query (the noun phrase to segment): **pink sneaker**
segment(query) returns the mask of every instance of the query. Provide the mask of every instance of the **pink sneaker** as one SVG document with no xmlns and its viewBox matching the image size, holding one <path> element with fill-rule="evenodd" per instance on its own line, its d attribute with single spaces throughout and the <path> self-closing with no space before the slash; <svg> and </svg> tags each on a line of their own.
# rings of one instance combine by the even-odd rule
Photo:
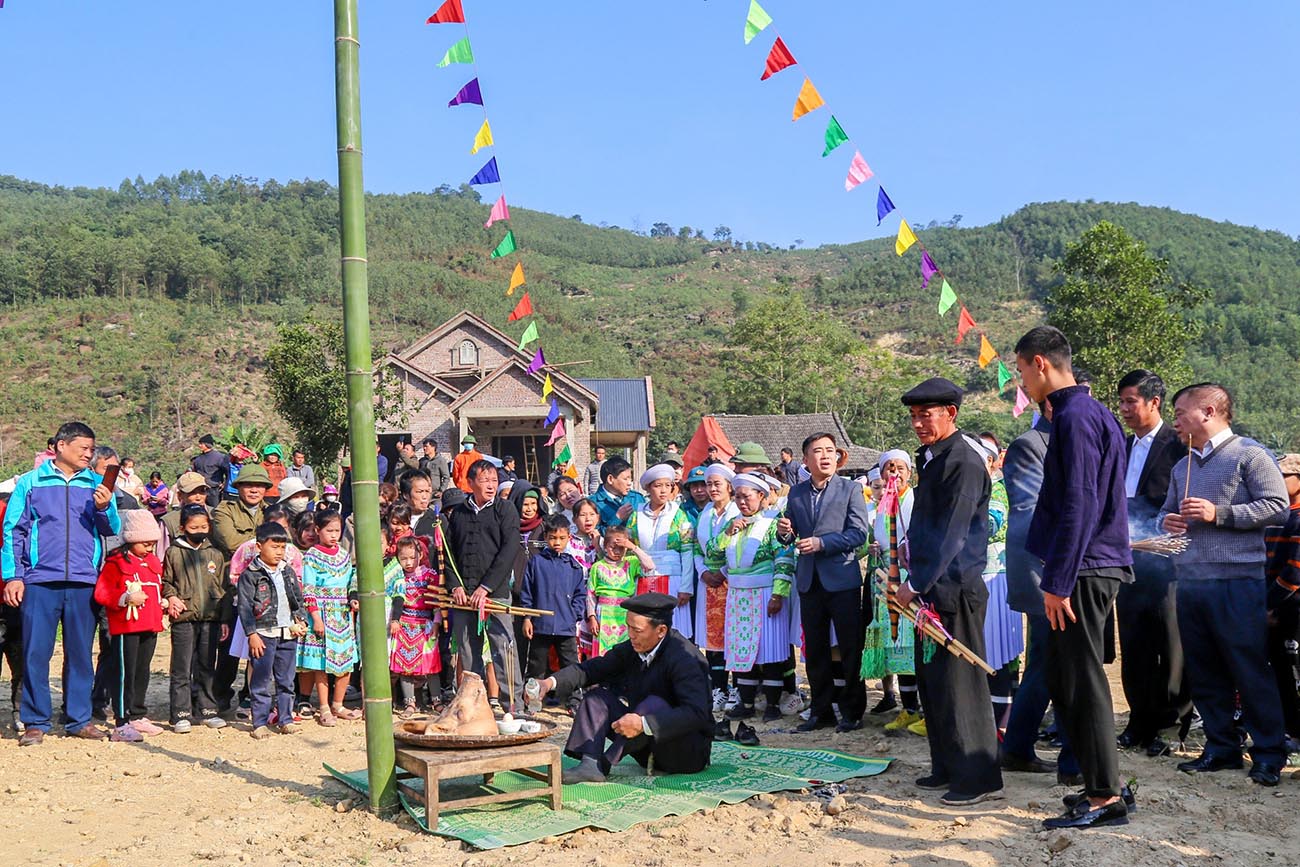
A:
<svg viewBox="0 0 1300 867">
<path fill-rule="evenodd" d="M 143 735 L 131 725 L 123 725 L 113 729 L 110 737 L 110 741 L 117 742 L 138 743 L 144 740 Z"/>
<path fill-rule="evenodd" d="M 134 721 L 129 725 L 142 735 L 156 735 L 162 733 L 163 729 L 148 719 L 144 718 Z"/>
</svg>

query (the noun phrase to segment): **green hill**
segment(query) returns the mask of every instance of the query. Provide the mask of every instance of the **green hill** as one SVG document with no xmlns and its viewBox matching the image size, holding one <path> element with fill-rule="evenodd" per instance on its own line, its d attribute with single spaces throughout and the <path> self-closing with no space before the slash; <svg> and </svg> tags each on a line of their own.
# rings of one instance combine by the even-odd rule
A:
<svg viewBox="0 0 1300 867">
<path fill-rule="evenodd" d="M 279 322 L 337 315 L 337 205 L 333 186 L 317 181 L 277 183 L 183 173 L 175 177 L 123 183 L 118 190 L 52 187 L 0 176 L 0 352 L 7 398 L 0 410 L 0 466 L 18 469 L 62 417 L 81 416 L 148 466 L 178 467 L 177 453 L 199 432 L 237 420 L 269 424 L 290 435 L 267 405 L 263 356 Z M 957 374 L 985 393 L 973 405 L 990 413 L 977 419 L 1007 433 L 1023 427 L 992 392 L 991 376 L 974 365 L 974 349 L 951 345 L 955 316 L 938 319 L 935 288 L 922 292 L 915 255 L 899 261 L 890 239 L 809 250 L 747 249 L 698 237 L 653 237 L 514 207 L 512 219 L 548 356 L 580 375 L 654 375 L 662 438 L 688 436 L 701 412 L 724 409 L 728 333 L 737 316 L 757 300 L 796 291 L 871 342 Z M 1004 353 L 1027 326 L 1042 319 L 1041 300 L 1066 244 L 1102 218 L 1116 222 L 1170 261 L 1175 277 L 1214 289 L 1214 301 L 1199 313 L 1211 327 L 1188 358 L 1199 377 L 1223 379 L 1240 395 L 1240 426 L 1277 447 L 1300 445 L 1300 383 L 1296 375 L 1300 318 L 1300 244 L 1286 236 L 1155 208 L 1090 202 L 1033 204 L 988 227 L 927 229 L 921 236 L 972 312 Z M 371 309 L 375 340 L 396 349 L 466 307 L 502 325 L 513 302 L 503 294 L 513 264 L 487 258 L 501 231 L 481 227 L 487 210 L 473 190 L 444 187 L 430 193 L 371 196 L 368 202 Z"/>
</svg>

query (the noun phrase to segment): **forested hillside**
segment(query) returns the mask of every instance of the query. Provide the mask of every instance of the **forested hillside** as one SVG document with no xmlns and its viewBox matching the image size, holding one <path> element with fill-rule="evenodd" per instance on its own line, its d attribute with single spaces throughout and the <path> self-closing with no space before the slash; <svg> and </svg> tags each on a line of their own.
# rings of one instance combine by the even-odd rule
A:
<svg viewBox="0 0 1300 867">
<path fill-rule="evenodd" d="M 288 182 L 221 179 L 187 171 L 176 177 L 123 183 L 119 189 L 63 189 L 0 176 L 0 354 L 7 397 L 0 408 L 0 467 L 17 468 L 64 416 L 81 415 L 146 461 L 155 461 L 209 427 L 241 420 L 268 423 L 289 435 L 268 406 L 262 359 L 277 322 L 337 315 L 337 205 L 333 186 L 317 181 Z M 915 255 L 899 261 L 890 239 L 801 251 L 732 243 L 724 226 L 701 231 L 656 224 L 653 237 L 515 207 L 512 220 L 550 360 L 582 363 L 568 369 L 578 375 L 654 375 L 662 436 L 687 436 L 701 412 L 727 409 L 727 371 L 744 361 L 726 347 L 732 322 L 757 301 L 798 292 L 867 341 L 909 357 L 913 370 L 951 370 L 984 393 L 973 406 L 990 414 L 979 419 L 1010 433 L 1028 420 L 1013 423 L 970 347 L 953 347 L 954 314 L 938 318 L 935 289 L 921 291 Z M 1135 204 L 1051 203 L 1029 205 L 993 226 L 931 229 L 921 237 L 996 345 L 1007 354 L 1020 331 L 1042 318 L 1041 300 L 1066 245 L 1102 218 L 1117 223 L 1169 261 L 1174 277 L 1213 289 L 1213 301 L 1197 313 L 1210 327 L 1188 357 L 1199 378 L 1221 378 L 1239 391 L 1241 425 L 1275 447 L 1300 445 L 1299 243 L 1285 236 Z M 371 196 L 368 202 L 371 307 L 376 339 L 389 348 L 404 345 L 463 308 L 503 325 L 513 301 L 503 295 L 512 264 L 487 258 L 499 232 L 482 229 L 487 210 L 473 190 L 444 187 L 429 193 Z"/>
</svg>

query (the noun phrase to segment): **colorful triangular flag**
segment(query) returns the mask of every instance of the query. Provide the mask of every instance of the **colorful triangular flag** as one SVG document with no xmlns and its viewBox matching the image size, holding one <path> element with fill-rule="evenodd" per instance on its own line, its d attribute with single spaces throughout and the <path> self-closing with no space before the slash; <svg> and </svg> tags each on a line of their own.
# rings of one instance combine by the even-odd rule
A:
<svg viewBox="0 0 1300 867">
<path fill-rule="evenodd" d="M 1015 402 L 1012 412 L 1014 417 L 1019 417 L 1030 404 L 1029 398 L 1020 386 L 1017 386 L 1017 390 Z"/>
<path fill-rule="evenodd" d="M 882 223 L 884 217 L 895 209 L 893 202 L 881 186 L 878 193 L 877 207 L 878 221 L 878 226 Z"/>
<path fill-rule="evenodd" d="M 578 472 L 575 464 L 570 459 L 563 472 L 566 477 L 577 480 L 578 476 Z"/>
<path fill-rule="evenodd" d="M 551 376 L 548 372 L 543 385 L 542 394 L 542 403 L 546 402 L 546 400 L 554 390 Z"/>
<path fill-rule="evenodd" d="M 426 24 L 456 23 L 465 23 L 465 19 L 461 0 L 446 0 L 431 17 L 427 19 Z"/>
<path fill-rule="evenodd" d="M 1014 377 L 1004 363 L 999 358 L 997 371 L 998 383 L 998 388 L 999 392 L 1003 391 L 1006 385 L 1012 381 Z"/>
<path fill-rule="evenodd" d="M 492 252 L 490 257 L 493 259 L 505 256 L 515 252 L 517 248 L 512 229 L 507 234 Z"/>
<path fill-rule="evenodd" d="M 806 114 L 824 105 L 824 101 L 809 78 L 805 77 L 792 112 L 792 120 L 796 121 Z"/>
<path fill-rule="evenodd" d="M 986 368 L 991 362 L 997 358 L 997 352 L 985 335 L 981 334 L 981 345 L 978 360 L 980 368 Z"/>
<path fill-rule="evenodd" d="M 521 261 L 517 262 L 510 280 L 507 292 L 507 296 L 512 296 L 518 287 L 525 285 L 525 277 Z"/>
<path fill-rule="evenodd" d="M 489 227 L 495 222 L 510 219 L 509 210 L 503 193 L 492 207 L 487 221 L 484 225 L 485 228 Z"/>
<path fill-rule="evenodd" d="M 896 254 L 901 257 L 917 240 L 916 236 L 905 219 L 901 219 L 895 246 Z"/>
<path fill-rule="evenodd" d="M 566 443 L 558 454 L 553 462 L 553 466 L 556 466 L 564 464 L 572 460 L 572 452 L 566 440 Z"/>
<path fill-rule="evenodd" d="M 873 176 L 873 171 L 859 152 L 855 151 L 845 182 L 845 191 L 850 191 Z"/>
<path fill-rule="evenodd" d="M 539 346 L 528 368 L 529 374 L 534 374 L 542 369 L 546 363 L 542 349 Z"/>
<path fill-rule="evenodd" d="M 548 446 L 552 445 L 560 439 L 566 436 L 563 418 L 557 420 L 549 438 L 545 444 Z"/>
<path fill-rule="evenodd" d="M 469 180 L 470 186 L 491 184 L 500 182 L 500 177 L 496 157 L 494 156 Z"/>
<path fill-rule="evenodd" d="M 755 36 L 771 24 L 772 19 L 762 8 L 756 0 L 751 0 L 745 24 L 744 38 L 745 44 L 749 44 Z"/>
<path fill-rule="evenodd" d="M 822 157 L 826 156 L 832 151 L 842 144 L 848 141 L 849 138 L 836 118 L 832 115 L 828 123 L 824 136 L 825 146 Z"/>
<path fill-rule="evenodd" d="M 485 119 L 474 139 L 471 154 L 476 154 L 481 148 L 494 145 L 494 141 L 488 120 Z"/>
<path fill-rule="evenodd" d="M 534 313 L 529 294 L 526 291 L 520 300 L 508 317 L 508 321 L 516 321 Z"/>
<path fill-rule="evenodd" d="M 527 327 L 521 338 L 517 348 L 518 351 L 523 351 L 527 345 L 539 339 L 539 333 L 536 321 L 531 321 Z"/>
<path fill-rule="evenodd" d="M 448 102 L 448 107 L 452 107 L 463 104 L 474 104 L 482 106 L 483 102 L 478 78 L 474 78 L 461 88 L 453 98 Z"/>
<path fill-rule="evenodd" d="M 942 283 L 938 309 L 941 317 L 957 302 L 957 296 L 945 278 Z"/>
<path fill-rule="evenodd" d="M 765 70 L 760 80 L 766 80 L 776 73 L 797 63 L 793 56 L 785 44 L 782 38 L 778 37 L 770 51 L 765 63 Z"/>
<path fill-rule="evenodd" d="M 921 266 L 921 271 L 923 279 L 923 289 L 928 288 L 928 283 L 933 276 L 939 272 L 928 251 L 923 251 Z"/>
<path fill-rule="evenodd" d="M 560 416 L 558 404 L 554 397 L 550 399 L 550 409 L 544 423 L 548 426 L 553 424 L 558 420 Z"/>
<path fill-rule="evenodd" d="M 443 68 L 455 63 L 472 63 L 474 59 L 468 36 L 467 35 L 450 47 L 442 59 L 438 62 L 437 67 Z"/>
<path fill-rule="evenodd" d="M 968 331 L 977 325 L 963 304 L 962 305 L 958 322 L 956 343 L 960 344 Z"/>
</svg>

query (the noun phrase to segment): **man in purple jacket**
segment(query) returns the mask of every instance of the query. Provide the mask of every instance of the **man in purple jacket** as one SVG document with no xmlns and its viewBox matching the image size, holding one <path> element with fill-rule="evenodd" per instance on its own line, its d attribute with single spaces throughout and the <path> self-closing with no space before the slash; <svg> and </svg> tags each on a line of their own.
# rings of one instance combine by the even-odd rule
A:
<svg viewBox="0 0 1300 867">
<path fill-rule="evenodd" d="M 1045 456 L 1043 482 L 1026 543 L 1027 550 L 1044 561 L 1041 584 L 1045 611 L 1052 631 L 1048 642 L 1048 683 L 1058 720 L 1075 750 L 1084 779 L 1084 793 L 1066 798 L 1066 814 L 1045 821 L 1044 826 L 1085 828 L 1127 824 L 1127 805 L 1121 795 L 1111 693 L 1103 665 L 1106 623 L 1121 583 L 1133 581 L 1125 486 L 1126 452 L 1124 436 L 1114 416 L 1074 379 L 1069 342 L 1059 329 L 1042 325 L 1026 333 L 1016 345 L 1017 364 L 1027 395 L 1034 400 L 1047 400 L 1052 406 L 1052 433 Z"/>
</svg>

